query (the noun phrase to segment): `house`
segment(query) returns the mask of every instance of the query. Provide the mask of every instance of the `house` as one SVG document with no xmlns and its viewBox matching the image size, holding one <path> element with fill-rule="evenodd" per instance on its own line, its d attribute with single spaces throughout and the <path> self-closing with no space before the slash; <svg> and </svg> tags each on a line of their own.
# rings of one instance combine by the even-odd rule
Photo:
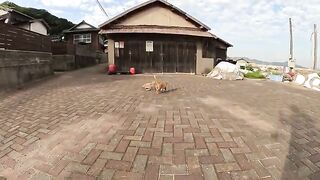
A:
<svg viewBox="0 0 320 180">
<path fill-rule="evenodd" d="M 103 46 L 103 42 L 102 37 L 98 34 L 99 30 L 99 29 L 91 25 L 84 21 L 83 21 L 69 29 L 64 31 L 64 36 L 65 34 L 64 40 L 68 42 L 69 45 L 78 44 L 83 44 L 91 46 L 94 49 L 101 51 Z"/>
<path fill-rule="evenodd" d="M 236 65 L 242 69 L 244 69 L 251 63 L 247 61 L 246 60 L 242 58 L 237 60 L 236 61 Z"/>
<path fill-rule="evenodd" d="M 119 71 L 127 71 L 131 67 L 135 67 L 137 72 L 146 73 L 178 73 L 176 72 L 187 73 L 200 74 L 204 72 L 208 69 L 212 69 L 218 58 L 226 59 L 227 55 L 227 48 L 232 46 L 232 45 L 209 32 L 211 28 L 201 22 L 180 9 L 163 0 L 151 0 L 132 8 L 100 25 L 100 33 L 107 39 L 108 47 L 108 56 L 109 64 L 115 64 Z"/>
<path fill-rule="evenodd" d="M 15 10 L 11 9 L 0 9 L 0 22 L 13 25 L 17 27 L 31 31 L 44 35 L 48 35 L 48 31 L 50 28 L 50 27 L 46 21 L 42 19 L 36 19 L 32 17 Z"/>
</svg>

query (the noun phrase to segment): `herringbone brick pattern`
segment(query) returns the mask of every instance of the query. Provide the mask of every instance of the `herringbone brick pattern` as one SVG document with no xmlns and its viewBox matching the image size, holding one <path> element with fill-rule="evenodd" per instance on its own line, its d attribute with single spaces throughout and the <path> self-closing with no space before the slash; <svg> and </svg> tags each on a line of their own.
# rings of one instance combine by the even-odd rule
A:
<svg viewBox="0 0 320 180">
<path fill-rule="evenodd" d="M 0 175 L 9 179 L 116 179 L 178 180 L 199 179 L 320 179 L 320 122 L 319 93 L 298 89 L 279 84 L 260 81 L 243 81 L 237 82 L 217 81 L 190 75 L 165 75 L 161 77 L 170 83 L 169 93 L 157 95 L 152 92 L 146 92 L 140 87 L 143 83 L 152 81 L 152 76 L 108 76 L 102 73 L 102 65 L 64 74 L 19 91 L 2 93 L 0 99 Z"/>
</svg>

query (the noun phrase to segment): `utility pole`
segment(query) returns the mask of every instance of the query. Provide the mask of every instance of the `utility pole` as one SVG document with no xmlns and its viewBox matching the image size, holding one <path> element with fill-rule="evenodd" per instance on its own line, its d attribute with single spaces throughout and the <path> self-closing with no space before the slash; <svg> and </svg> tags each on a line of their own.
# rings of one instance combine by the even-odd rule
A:
<svg viewBox="0 0 320 180">
<path fill-rule="evenodd" d="M 317 68 L 317 56 L 318 44 L 317 39 L 318 41 L 317 34 L 317 26 L 318 25 L 314 24 L 313 40 L 313 70 L 316 70 Z"/>
<path fill-rule="evenodd" d="M 293 19 L 289 18 L 289 22 L 290 36 L 290 53 L 289 57 L 288 66 L 290 68 L 290 72 L 292 72 L 295 67 L 295 62 L 293 52 L 293 33 L 292 24 L 292 20 Z"/>
</svg>

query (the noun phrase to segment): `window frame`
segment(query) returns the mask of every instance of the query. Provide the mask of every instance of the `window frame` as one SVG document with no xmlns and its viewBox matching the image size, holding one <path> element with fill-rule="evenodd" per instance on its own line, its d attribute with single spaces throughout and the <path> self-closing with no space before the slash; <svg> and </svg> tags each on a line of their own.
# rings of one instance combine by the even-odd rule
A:
<svg viewBox="0 0 320 180">
<path fill-rule="evenodd" d="M 77 44 L 82 43 L 91 44 L 92 42 L 92 38 L 91 33 L 87 33 L 83 34 L 74 34 L 73 37 L 73 44 Z"/>
</svg>

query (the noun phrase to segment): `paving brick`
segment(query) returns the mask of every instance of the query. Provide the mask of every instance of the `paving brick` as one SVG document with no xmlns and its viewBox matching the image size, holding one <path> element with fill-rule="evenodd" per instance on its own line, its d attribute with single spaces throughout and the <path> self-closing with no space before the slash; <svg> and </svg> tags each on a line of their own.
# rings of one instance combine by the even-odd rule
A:
<svg viewBox="0 0 320 180">
<path fill-rule="evenodd" d="M 126 161 L 127 161 L 131 162 L 135 160 L 134 159 L 138 151 L 138 148 L 132 147 L 128 147 L 128 148 L 125 154 L 124 155 L 123 159 L 121 160 Z"/>
<path fill-rule="evenodd" d="M 269 167 L 273 166 L 280 167 L 281 165 L 281 164 L 280 160 L 276 157 L 269 157 L 271 158 L 262 159 L 261 162 L 262 163 L 264 167 Z"/>
<path fill-rule="evenodd" d="M 198 159 L 198 157 L 187 157 L 186 160 L 188 166 L 189 174 L 193 175 L 196 174 L 202 175 L 201 169 Z"/>
<path fill-rule="evenodd" d="M 142 140 L 142 136 L 124 136 L 123 138 L 124 140 L 137 141 L 141 141 Z"/>
<path fill-rule="evenodd" d="M 220 149 L 221 152 L 226 162 L 234 162 L 235 160 L 234 156 L 233 155 L 229 149 Z"/>
<path fill-rule="evenodd" d="M 163 137 L 159 137 L 158 135 L 158 137 L 154 136 L 153 139 L 152 144 L 152 148 L 161 148 L 162 146 L 163 141 Z"/>
<path fill-rule="evenodd" d="M 208 151 L 209 149 L 210 154 L 215 156 L 219 154 L 219 150 L 216 144 L 214 143 L 207 143 Z"/>
<path fill-rule="evenodd" d="M 218 142 L 217 144 L 219 148 L 234 148 L 238 147 L 236 143 L 232 141 L 233 142 Z"/>
<path fill-rule="evenodd" d="M 143 179 L 143 174 L 141 173 L 128 172 L 122 171 L 116 171 L 113 177 L 113 180 L 128 180 L 126 179 L 135 180 L 139 180 Z"/>
<path fill-rule="evenodd" d="M 159 170 L 160 166 L 155 164 L 148 164 L 146 168 L 145 178 L 143 179 L 148 180 L 153 180 L 158 179 L 159 175 Z"/>
<path fill-rule="evenodd" d="M 319 180 L 320 178 L 320 172 L 316 172 L 318 173 L 315 173 L 309 176 L 309 179 L 312 180 Z"/>
<path fill-rule="evenodd" d="M 162 155 L 165 156 L 172 156 L 173 154 L 173 144 L 171 143 L 164 143 L 162 147 Z"/>
<path fill-rule="evenodd" d="M 87 173 L 87 174 L 91 176 L 98 177 L 98 176 L 103 169 L 107 161 L 106 159 L 97 159 L 95 162 L 90 168 Z"/>
<path fill-rule="evenodd" d="M 109 160 L 106 165 L 105 167 L 108 169 L 113 169 L 123 171 L 129 171 L 131 167 L 131 162 L 122 161 L 114 160 Z"/>
<path fill-rule="evenodd" d="M 112 178 L 115 172 L 115 170 L 111 169 L 103 169 L 101 173 L 100 174 L 97 179 L 100 180 L 112 180 Z"/>
<path fill-rule="evenodd" d="M 208 149 L 198 149 L 194 150 L 188 150 L 184 151 L 186 152 L 186 156 L 208 156 L 209 154 Z"/>
<path fill-rule="evenodd" d="M 256 161 L 254 163 L 253 161 L 253 166 L 255 170 L 261 179 L 262 178 L 266 178 L 271 176 L 271 175 L 267 170 L 267 169 L 263 167 L 263 166 L 260 162 Z"/>
<path fill-rule="evenodd" d="M 92 165 L 96 160 L 102 152 L 101 150 L 93 149 L 92 149 L 85 159 L 83 161 L 84 164 Z"/>
<path fill-rule="evenodd" d="M 175 152 L 175 153 L 173 157 L 174 159 L 174 164 L 178 165 L 182 164 L 186 164 L 185 154 L 184 150 L 178 150 L 176 151 Z"/>
<path fill-rule="evenodd" d="M 235 154 L 234 156 L 235 158 L 242 170 L 248 170 L 252 169 L 252 165 L 248 160 L 244 154 Z"/>
<path fill-rule="evenodd" d="M 151 143 L 149 142 L 135 141 L 131 141 L 129 145 L 129 146 L 136 147 L 143 147 L 147 148 L 151 147 Z"/>
<path fill-rule="evenodd" d="M 176 180 L 203 180 L 204 179 L 203 176 L 199 175 L 175 175 L 174 178 Z"/>
<path fill-rule="evenodd" d="M 174 124 L 165 124 L 165 132 L 173 132 L 174 129 L 172 128 L 174 128 L 173 125 Z"/>
<path fill-rule="evenodd" d="M 146 131 L 142 139 L 142 141 L 149 142 L 151 142 L 153 140 L 153 136 L 154 132 Z"/>
<path fill-rule="evenodd" d="M 180 150 L 190 149 L 194 149 L 195 147 L 195 143 L 175 143 L 174 145 L 174 149 L 175 151 Z"/>
<path fill-rule="evenodd" d="M 202 164 L 211 164 L 224 163 L 225 161 L 222 155 L 217 155 L 219 156 L 200 156 L 199 158 L 199 162 Z"/>
<path fill-rule="evenodd" d="M 211 164 L 205 164 L 201 165 L 201 166 L 204 178 L 204 180 L 217 180 L 218 178 L 216 172 L 215 174 L 215 169 L 213 165 Z"/>
<path fill-rule="evenodd" d="M 173 164 L 173 157 L 169 156 L 149 156 L 149 162 L 147 163 L 154 164 L 169 164 L 169 165 Z"/>
<path fill-rule="evenodd" d="M 59 174 L 69 163 L 70 162 L 65 160 L 61 160 L 57 162 L 57 165 L 56 163 L 54 167 L 53 165 L 53 167 L 49 172 L 50 174 L 55 176 L 59 175 Z"/>
<path fill-rule="evenodd" d="M 126 150 L 129 145 L 130 141 L 128 140 L 121 140 L 116 149 L 114 150 L 117 152 L 122 153 L 126 152 Z"/>
<path fill-rule="evenodd" d="M 206 144 L 203 137 L 196 136 L 194 137 L 196 148 L 197 149 L 203 149 L 207 148 Z"/>
<path fill-rule="evenodd" d="M 88 170 L 90 167 L 91 166 L 81 164 L 76 162 L 70 162 L 65 168 L 65 170 L 73 172 L 81 173 L 85 174 Z"/>
<path fill-rule="evenodd" d="M 161 148 L 139 148 L 138 153 L 140 155 L 146 155 L 153 156 L 157 156 L 161 155 Z"/>
<path fill-rule="evenodd" d="M 132 171 L 134 172 L 138 172 L 143 173 L 145 171 L 146 163 L 147 165 L 148 156 L 144 155 L 137 155 L 133 163 L 133 167 Z"/>
<path fill-rule="evenodd" d="M 174 180 L 174 175 L 161 175 L 159 180 Z"/>
<path fill-rule="evenodd" d="M 320 153 L 316 154 L 315 154 L 311 156 L 308 158 L 311 162 L 315 163 L 320 162 Z"/>
<path fill-rule="evenodd" d="M 160 165 L 160 174 L 164 175 L 168 175 L 177 174 L 183 175 L 188 173 L 187 170 L 187 166 L 185 165 Z"/>
<path fill-rule="evenodd" d="M 23 150 L 24 148 L 25 147 L 19 144 L 15 143 L 16 144 L 13 144 L 10 146 L 13 150 L 18 151 L 18 152 Z"/>
<path fill-rule="evenodd" d="M 233 172 L 231 173 L 232 179 L 236 180 L 249 179 L 259 179 L 259 177 L 257 173 L 256 174 L 255 170 L 252 169 L 247 171 L 243 171 Z"/>
<path fill-rule="evenodd" d="M 236 163 L 225 163 L 223 164 L 215 164 L 215 165 L 217 172 L 226 172 L 237 171 L 241 170 L 238 164 Z"/>
<path fill-rule="evenodd" d="M 121 160 L 123 156 L 123 153 L 118 153 L 105 151 L 101 153 L 100 158 L 108 159 L 113 160 Z"/>
</svg>

